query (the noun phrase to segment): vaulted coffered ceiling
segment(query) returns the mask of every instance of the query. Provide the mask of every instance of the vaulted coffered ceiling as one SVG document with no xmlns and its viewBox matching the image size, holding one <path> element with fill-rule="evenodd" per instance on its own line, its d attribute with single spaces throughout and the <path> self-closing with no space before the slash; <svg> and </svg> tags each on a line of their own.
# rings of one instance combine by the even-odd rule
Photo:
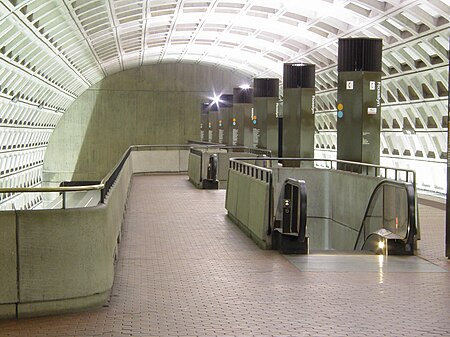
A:
<svg viewBox="0 0 450 337">
<path fill-rule="evenodd" d="M 193 62 L 232 69 L 256 77 L 282 77 L 282 63 L 301 61 L 316 64 L 317 127 L 316 150 L 333 153 L 336 142 L 335 124 L 337 41 L 340 37 L 377 37 L 383 39 L 383 97 L 382 153 L 389 164 L 396 165 L 406 159 L 423 160 L 441 165 L 446 158 L 447 103 L 448 83 L 448 51 L 450 20 L 450 0 L 308 0 L 30 0 L 0 0 L 0 160 L 0 184 L 4 186 L 34 185 L 39 183 L 39 172 L 49 137 L 63 113 L 82 92 L 105 77 L 125 69 L 164 62 Z M 429 182 L 429 189 L 436 189 L 436 182 Z"/>
<path fill-rule="evenodd" d="M 392 0 L 388 1 L 368 0 L 351 1 L 335 0 L 229 0 L 225 1 L 165 0 L 1 0 L 0 5 L 1 38 L 3 42 L 2 54 L 7 59 L 22 66 L 30 73 L 50 79 L 61 95 L 69 98 L 105 76 L 127 68 L 162 62 L 201 62 L 238 69 L 254 76 L 280 76 L 283 62 L 302 60 L 316 64 L 319 69 L 335 64 L 337 55 L 337 38 L 348 36 L 367 36 L 383 38 L 385 49 L 402 44 L 419 36 L 448 28 L 449 18 L 449 0 L 410 1 Z M 416 58 L 437 51 L 425 45 L 419 50 L 406 50 L 407 57 Z M 443 58 L 442 49 L 447 48 L 444 35 L 443 40 L 434 42 L 446 45 L 437 48 Z M 52 64 L 52 72 L 47 68 Z"/>
</svg>

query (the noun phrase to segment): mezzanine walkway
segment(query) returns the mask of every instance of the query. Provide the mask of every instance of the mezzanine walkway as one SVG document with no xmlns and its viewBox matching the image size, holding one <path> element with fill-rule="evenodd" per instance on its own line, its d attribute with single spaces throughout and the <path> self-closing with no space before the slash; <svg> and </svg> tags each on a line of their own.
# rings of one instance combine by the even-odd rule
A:
<svg viewBox="0 0 450 337">
<path fill-rule="evenodd" d="M 397 268 L 394 263 L 382 261 L 378 270 L 370 270 L 377 261 L 360 262 L 358 268 L 353 261 L 359 256 L 350 255 L 351 260 L 339 260 L 343 267 L 352 265 L 352 269 L 334 267 L 330 269 L 330 262 L 324 262 L 324 269 L 317 264 L 297 263 L 298 268 L 285 257 L 274 251 L 262 251 L 227 218 L 224 208 L 225 191 L 195 190 L 185 176 L 171 175 L 167 176 L 134 176 L 124 224 L 114 286 L 109 304 L 103 308 L 83 313 L 49 317 L 0 322 L 0 336 L 58 336 L 146 336 L 363 336 L 450 336 L 450 271 L 450 263 L 442 257 L 444 211 L 428 206 L 420 206 L 422 239 L 420 255 L 440 265 L 440 268 L 418 257 L 405 257 L 413 267 Z"/>
</svg>

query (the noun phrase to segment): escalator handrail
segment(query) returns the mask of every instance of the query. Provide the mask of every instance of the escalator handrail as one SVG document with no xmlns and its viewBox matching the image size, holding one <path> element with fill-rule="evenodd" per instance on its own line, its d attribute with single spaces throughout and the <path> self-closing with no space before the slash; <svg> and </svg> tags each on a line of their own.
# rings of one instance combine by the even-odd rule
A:
<svg viewBox="0 0 450 337">
<path fill-rule="evenodd" d="M 298 241 L 303 242 L 306 236 L 307 214 L 307 197 L 306 182 L 303 180 L 299 180 L 291 178 L 287 178 L 284 183 L 282 191 L 284 191 L 287 184 L 298 187 L 299 192 L 300 210 L 299 209 L 300 215 L 300 219 L 298 237 Z M 297 205 L 293 205 L 293 207 L 297 207 Z"/>
<path fill-rule="evenodd" d="M 407 197 L 407 205 L 408 203 L 407 212 L 408 224 L 406 236 L 404 239 L 412 248 L 414 241 L 414 237 L 416 233 L 415 202 L 415 193 L 414 184 L 407 182 L 403 182 L 388 180 L 385 179 L 378 183 L 373 192 L 368 202 L 358 235 L 354 246 L 354 250 L 356 250 L 360 238 L 364 227 L 365 221 L 368 215 L 369 209 L 379 189 L 387 185 L 398 187 L 402 187 L 405 189 Z"/>
</svg>

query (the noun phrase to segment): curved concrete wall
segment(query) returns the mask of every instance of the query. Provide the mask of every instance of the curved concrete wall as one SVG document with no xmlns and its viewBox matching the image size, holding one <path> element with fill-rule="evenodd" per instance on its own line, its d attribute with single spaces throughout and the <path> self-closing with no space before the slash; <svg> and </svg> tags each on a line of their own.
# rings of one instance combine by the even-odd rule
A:
<svg viewBox="0 0 450 337">
<path fill-rule="evenodd" d="M 232 93 L 233 87 L 249 81 L 248 77 L 232 71 L 196 64 L 180 64 L 176 63 L 145 66 L 117 73 L 104 79 L 90 88 L 79 97 L 64 114 L 51 136 L 44 160 L 44 182 L 60 182 L 64 180 L 101 180 L 129 146 L 139 144 L 183 144 L 189 139 L 198 140 L 200 136 L 200 104 L 213 94 L 213 90 L 217 93 Z"/>
<path fill-rule="evenodd" d="M 104 203 L 94 207 L 44 210 L 0 211 L 0 318 L 27 317 L 77 311 L 101 305 L 108 299 L 114 278 L 114 262 L 118 254 L 118 243 L 120 239 L 121 228 L 131 177 L 134 173 L 151 172 L 186 172 L 189 149 L 172 149 L 164 148 L 158 151 L 150 149 L 146 151 L 137 149 L 130 154 Z"/>
<path fill-rule="evenodd" d="M 0 283 L 0 318 L 11 318 L 15 317 L 16 306 L 15 304 L 18 300 L 17 277 L 17 264 L 16 235 L 16 215 L 14 211 L 2 211 L 0 214 Z"/>
<path fill-rule="evenodd" d="M 95 207 L 86 209 L 42 210 L 32 212 L 22 211 L 18 213 L 18 232 L 19 244 L 18 248 L 19 262 L 19 294 L 18 317 L 25 317 L 30 315 L 59 313 L 67 310 L 72 311 L 76 308 L 81 308 L 98 305 L 107 298 L 109 289 L 112 287 L 114 271 L 114 252 L 116 239 L 111 239 L 119 234 L 114 225 L 108 222 L 107 215 L 112 209 L 113 205 L 100 205 Z"/>
</svg>

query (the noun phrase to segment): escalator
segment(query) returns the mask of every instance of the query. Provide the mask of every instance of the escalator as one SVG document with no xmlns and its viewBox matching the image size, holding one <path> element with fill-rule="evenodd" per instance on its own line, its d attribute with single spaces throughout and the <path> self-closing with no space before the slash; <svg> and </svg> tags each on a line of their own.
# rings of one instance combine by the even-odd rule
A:
<svg viewBox="0 0 450 337">
<path fill-rule="evenodd" d="M 376 187 L 369 201 L 358 235 L 354 248 L 354 250 L 372 251 L 379 254 L 402 255 L 413 255 L 415 235 L 417 234 L 416 223 L 415 193 L 413 185 L 410 183 L 383 180 Z"/>
<path fill-rule="evenodd" d="M 338 161 L 332 162 L 330 167 L 312 166 L 307 159 L 294 159 L 308 164 L 300 167 L 285 167 L 273 162 L 284 158 L 269 158 L 265 161 L 272 164 L 267 168 L 245 162 L 255 158 L 231 158 L 229 169 L 236 181 L 227 190 L 227 211 L 234 217 L 234 221 L 244 228 L 249 229 L 257 243 L 262 247 L 268 249 L 272 248 L 287 254 L 332 253 L 348 252 L 399 255 L 412 255 L 420 234 L 416 204 L 415 175 L 414 171 L 365 164 Z M 362 168 L 359 173 L 343 171 L 336 168 L 338 163 Z M 264 183 L 264 190 L 251 192 L 248 187 L 255 181 Z M 258 171 L 261 178 L 264 174 L 265 179 L 258 179 Z M 238 213 L 236 204 L 242 209 Z M 251 207 L 247 200 L 253 201 Z M 238 186 L 248 186 L 243 189 Z"/>
<path fill-rule="evenodd" d="M 277 214 L 281 221 L 276 221 L 272 234 L 272 248 L 278 250 L 284 254 L 308 254 L 308 239 L 306 235 L 307 211 L 307 202 L 306 183 L 301 180 L 297 180 L 290 178 L 285 181 L 282 188 L 282 193 L 279 200 L 278 207 L 281 214 Z"/>
<path fill-rule="evenodd" d="M 360 228 L 351 229 L 355 233 L 356 241 L 350 241 L 350 245 L 343 251 L 367 252 L 388 255 L 413 255 L 415 240 L 417 238 L 415 196 L 414 186 L 410 183 L 387 180 L 382 180 L 374 189 L 369 199 Z M 304 181 L 290 178 L 285 181 L 282 187 L 275 217 L 274 227 L 272 231 L 272 248 L 279 250 L 284 254 L 308 254 L 310 249 L 308 233 L 311 235 L 313 228 L 307 228 L 307 202 L 306 185 Z M 316 252 L 332 251 L 337 252 L 342 250 L 323 248 L 318 251 L 313 249 Z M 326 236 L 332 236 L 334 232 L 331 228 Z"/>
</svg>

